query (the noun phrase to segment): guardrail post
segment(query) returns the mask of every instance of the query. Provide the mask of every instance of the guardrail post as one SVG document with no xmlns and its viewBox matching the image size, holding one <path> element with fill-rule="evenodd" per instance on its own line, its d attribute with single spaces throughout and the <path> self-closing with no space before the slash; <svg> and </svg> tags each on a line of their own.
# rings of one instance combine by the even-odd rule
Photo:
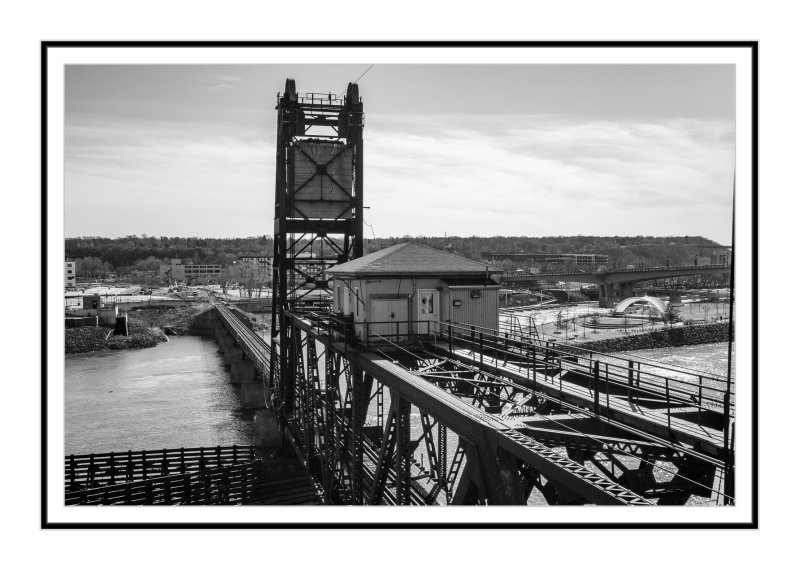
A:
<svg viewBox="0 0 800 571">
<path fill-rule="evenodd" d="M 599 378 L 600 364 L 599 360 L 595 360 L 593 366 L 593 374 L 594 396 L 594 413 L 599 416 Z"/>
<path fill-rule="evenodd" d="M 475 353 L 475 330 L 474 326 L 471 326 L 471 335 L 470 333 L 471 339 L 471 344 L 472 356 L 474 359 Z"/>
<path fill-rule="evenodd" d="M 699 377 L 699 387 L 698 402 L 698 406 L 697 423 L 700 424 L 701 414 L 702 401 L 703 393 L 703 383 L 702 385 L 703 378 L 701 374 Z"/>
<path fill-rule="evenodd" d="M 667 376 L 666 381 L 666 396 L 667 416 L 667 420 L 668 434 L 671 429 L 671 413 L 669 387 L 669 379 Z"/>
<path fill-rule="evenodd" d="M 452 355 L 454 346 L 453 337 L 453 330 L 451 322 L 448 326 L 449 349 L 449 350 Z"/>
<path fill-rule="evenodd" d="M 633 376 L 634 361 L 629 359 L 628 364 L 628 400 L 632 399 L 631 398 L 631 390 L 633 386 L 634 374 Z"/>
<path fill-rule="evenodd" d="M 606 396 L 606 405 L 607 409 L 606 412 L 607 418 L 609 417 L 610 405 L 610 396 L 609 381 L 608 366 L 608 362 L 605 365 L 605 374 Z"/>
<path fill-rule="evenodd" d="M 480 366 L 481 370 L 483 369 L 484 357 L 484 343 L 483 332 L 480 332 L 479 335 L 480 360 Z"/>
</svg>

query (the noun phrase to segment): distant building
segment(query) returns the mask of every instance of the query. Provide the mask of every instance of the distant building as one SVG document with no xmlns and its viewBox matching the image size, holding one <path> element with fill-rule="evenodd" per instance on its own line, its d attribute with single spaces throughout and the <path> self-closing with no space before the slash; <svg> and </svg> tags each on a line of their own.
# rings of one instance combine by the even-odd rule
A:
<svg viewBox="0 0 800 571">
<path fill-rule="evenodd" d="M 272 272 L 272 258 L 268 256 L 242 256 L 239 260 L 239 262 L 248 267 L 258 269 L 259 273 L 265 276 L 270 276 Z"/>
<path fill-rule="evenodd" d="M 72 290 L 76 289 L 76 261 L 65 261 L 65 288 L 68 290 Z"/>
<path fill-rule="evenodd" d="M 374 253 L 329 268 L 328 272 L 333 278 L 333 312 L 352 320 L 356 337 L 365 342 L 402 341 L 417 335 L 433 334 L 447 323 L 460 324 L 467 328 L 471 325 L 497 331 L 499 320 L 499 283 L 491 277 L 503 271 L 479 262 L 413 243 L 394 245 Z"/>
<path fill-rule="evenodd" d="M 206 264 L 186 264 L 180 259 L 171 259 L 169 265 L 161 265 L 159 271 L 160 275 L 171 281 L 184 282 L 188 285 L 206 284 L 218 282 L 218 277 L 222 269 L 222 265 Z"/>
<path fill-rule="evenodd" d="M 700 253 L 697 257 L 698 261 L 698 265 L 704 265 L 708 264 L 715 265 L 727 265 L 730 263 L 731 253 L 731 247 L 720 246 L 718 247 L 709 247 L 701 248 Z"/>
</svg>

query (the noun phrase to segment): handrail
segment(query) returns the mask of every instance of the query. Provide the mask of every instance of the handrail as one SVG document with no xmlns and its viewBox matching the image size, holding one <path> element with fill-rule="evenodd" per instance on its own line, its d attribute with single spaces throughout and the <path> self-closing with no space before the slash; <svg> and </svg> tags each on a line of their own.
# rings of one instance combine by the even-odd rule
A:
<svg viewBox="0 0 800 571">
<path fill-rule="evenodd" d="M 656 271 L 689 270 L 728 269 L 732 267 L 728 264 L 708 264 L 704 265 L 661 266 L 637 267 L 633 269 L 621 268 L 608 268 L 603 272 L 598 272 L 596 269 L 592 271 L 582 271 L 578 270 L 572 271 L 564 271 L 533 274 L 525 274 L 503 273 L 501 277 L 529 277 L 533 278 L 550 276 L 555 277 L 563 275 L 572 275 L 581 274 L 589 276 L 599 276 L 611 273 L 630 273 Z"/>
<path fill-rule="evenodd" d="M 552 361 L 557 367 L 588 378 L 590 391 L 594 392 L 595 406 L 598 411 L 601 387 L 605 386 L 607 409 L 610 396 L 610 387 L 635 395 L 637 401 L 643 397 L 664 400 L 666 405 L 667 428 L 671 430 L 673 408 L 689 406 L 697 409 L 698 425 L 702 411 L 717 413 L 722 409 L 726 418 L 730 418 L 735 408 L 730 397 L 734 394 L 727 389 L 720 389 L 703 383 L 702 375 L 698 384 L 644 370 L 631 359 L 625 367 L 611 363 L 603 362 L 604 373 L 602 383 L 599 376 L 600 362 L 591 352 L 588 357 L 565 351 L 549 342 L 527 342 L 499 335 L 496 331 L 487 335 L 480 327 L 439 322 L 444 326 L 442 330 L 450 339 L 451 348 L 454 340 L 462 341 L 471 345 L 474 356 L 477 342 L 480 355 L 480 366 L 484 366 L 485 350 L 490 347 L 493 351 L 495 364 L 499 363 L 498 352 L 503 354 L 506 361 L 510 357 L 528 361 L 530 367 L 540 360 L 536 358 L 537 351 L 544 350 L 544 361 L 546 369 Z M 587 362 L 581 364 L 581 358 Z"/>
<path fill-rule="evenodd" d="M 610 359 L 625 360 L 629 359 L 598 351 L 594 351 L 552 340 L 544 340 L 538 339 L 533 342 L 541 346 L 544 343 L 554 346 L 560 347 L 565 354 L 574 354 L 587 353 L 590 355 L 599 355 Z M 686 368 L 675 368 L 652 361 L 637 358 L 636 361 L 665 370 L 683 374 L 690 374 L 696 376 L 701 376 L 705 379 L 722 383 L 726 383 L 726 379 L 715 375 Z M 473 328 L 497 335 L 499 330 L 478 326 L 453 322 L 453 325 L 457 325 L 465 327 Z M 439 322 L 440 325 L 446 327 L 451 322 Z M 500 329 L 499 333 L 506 333 Z"/>
</svg>

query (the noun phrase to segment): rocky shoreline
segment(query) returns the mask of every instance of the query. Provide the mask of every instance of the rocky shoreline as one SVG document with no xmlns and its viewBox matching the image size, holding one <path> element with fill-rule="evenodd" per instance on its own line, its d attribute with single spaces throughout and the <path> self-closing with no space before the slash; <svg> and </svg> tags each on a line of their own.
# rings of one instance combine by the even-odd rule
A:
<svg viewBox="0 0 800 571">
<path fill-rule="evenodd" d="M 65 330 L 65 354 L 72 354 L 108 350 L 139 349 L 153 347 L 168 340 L 167 336 L 157 328 L 151 328 L 129 323 L 129 336 L 113 335 L 113 328 L 103 327 L 86 327 L 70 328 Z"/>
<path fill-rule="evenodd" d="M 641 334 L 634 334 L 597 341 L 574 344 L 575 348 L 587 351 L 606 353 L 633 351 L 658 348 L 724 342 L 729 341 L 729 325 L 726 321 L 711 324 L 691 325 L 661 329 Z"/>
<path fill-rule="evenodd" d="M 72 354 L 108 350 L 140 349 L 153 347 L 169 340 L 164 331 L 177 335 L 188 335 L 198 315 L 210 308 L 210 304 L 187 304 L 183 306 L 165 308 L 159 307 L 134 310 L 128 312 L 128 336 L 112 335 L 113 329 L 106 327 L 81 327 L 65 329 L 65 354 Z"/>
</svg>

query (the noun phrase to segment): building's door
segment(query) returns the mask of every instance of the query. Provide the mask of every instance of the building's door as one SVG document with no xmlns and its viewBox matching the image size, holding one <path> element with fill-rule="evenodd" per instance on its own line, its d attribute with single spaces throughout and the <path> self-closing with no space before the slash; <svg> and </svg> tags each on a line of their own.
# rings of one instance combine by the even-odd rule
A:
<svg viewBox="0 0 800 571">
<path fill-rule="evenodd" d="M 403 340 L 408 334 L 408 302 L 407 298 L 399 299 L 379 299 L 371 299 L 368 331 L 369 335 L 368 342 L 379 342 L 385 339 L 396 341 Z"/>
<path fill-rule="evenodd" d="M 440 295 L 438 290 L 432 289 L 419 289 L 416 296 L 417 302 L 417 312 L 416 319 L 418 322 L 416 331 L 420 334 L 424 334 L 433 333 L 437 331 L 436 327 L 440 318 Z M 429 325 L 424 322 L 430 322 Z"/>
</svg>

